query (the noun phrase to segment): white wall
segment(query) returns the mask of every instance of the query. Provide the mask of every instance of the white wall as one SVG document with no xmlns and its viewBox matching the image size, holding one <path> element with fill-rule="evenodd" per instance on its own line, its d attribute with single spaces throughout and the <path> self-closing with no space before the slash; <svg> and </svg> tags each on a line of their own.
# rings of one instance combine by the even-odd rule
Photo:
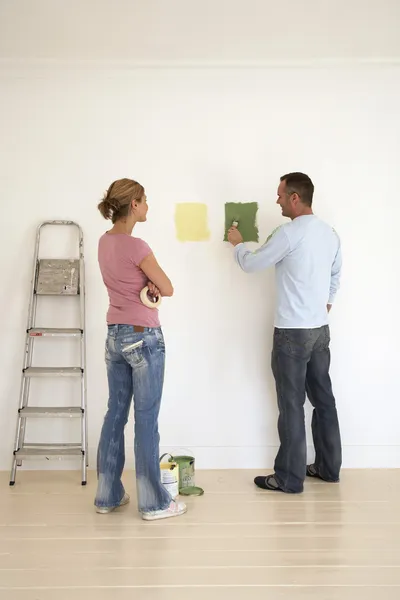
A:
<svg viewBox="0 0 400 600">
<path fill-rule="evenodd" d="M 400 328 L 397 320 L 399 242 L 397 237 L 399 210 L 400 84 L 396 50 L 380 36 L 379 63 L 343 67 L 335 60 L 328 66 L 299 66 L 294 43 L 291 47 L 292 66 L 274 68 L 276 57 L 263 46 L 262 59 L 271 59 L 271 66 L 262 68 L 135 68 L 137 56 L 130 54 L 130 65 L 84 64 L 72 53 L 67 21 L 64 40 L 36 31 L 35 39 L 27 38 L 27 22 L 33 17 L 27 7 L 12 45 L 11 36 L 0 36 L 3 46 L 0 73 L 0 198 L 4 221 L 0 245 L 2 340 L 0 348 L 0 469 L 9 469 L 13 444 L 35 228 L 40 221 L 50 218 L 73 218 L 83 226 L 86 242 L 89 430 L 92 467 L 107 396 L 103 355 L 107 301 L 97 266 L 97 240 L 107 226 L 96 210 L 96 204 L 111 181 L 121 176 L 135 177 L 145 185 L 150 204 L 149 221 L 136 232 L 149 242 L 175 285 L 175 297 L 164 300 L 161 313 L 167 344 L 167 374 L 160 426 L 163 449 L 188 448 L 196 454 L 199 468 L 271 466 L 277 447 L 275 394 L 269 365 L 274 298 L 273 271 L 248 277 L 233 264 L 231 248 L 222 242 L 225 201 L 258 201 L 261 240 L 282 220 L 274 203 L 279 175 L 295 168 L 311 174 L 316 186 L 315 211 L 338 230 L 343 242 L 344 266 L 342 285 L 332 316 L 332 376 L 341 418 L 345 467 L 400 466 L 397 359 Z M 174 237 L 174 204 L 187 201 L 206 202 L 212 236 L 210 243 L 180 244 Z M 46 382 L 34 388 L 39 403 L 69 402 L 74 388 Z M 43 441 L 46 435 L 72 442 L 72 424 L 63 422 L 61 427 L 46 421 L 45 425 L 35 424 L 30 433 Z M 52 309 L 46 301 L 41 324 L 69 323 L 74 311 Z M 49 340 L 52 363 L 72 361 L 72 347 L 63 353 Z M 54 49 L 53 63 L 28 61 L 28 39 L 32 54 L 46 60 Z M 127 441 L 130 464 L 133 444 L 130 423 Z M 196 50 L 196 42 L 179 52 L 182 61 L 188 52 Z M 52 241 L 57 255 L 65 248 L 58 238 Z M 305 58 L 318 58 L 318 43 Z M 145 56 L 155 60 L 156 43 Z M 243 32 L 244 48 L 250 48 L 250 37 Z M 339 45 L 332 47 L 332 57 L 340 58 Z M 3 2 L 1 9 L 11 11 L 11 3 Z M 119 48 L 110 58 L 123 58 Z M 53 245 L 47 240 L 45 250 L 48 255 Z M 89 36 L 95 46 L 95 31 Z"/>
<path fill-rule="evenodd" d="M 249 63 L 336 60 L 390 60 L 399 58 L 400 40 L 398 34 L 400 7 L 398 0 L 363 0 L 204 0 L 198 2 L 191 0 L 68 0 L 1 0 L 0 5 L 0 56 L 5 58 L 58 61 L 101 61 L 134 62 L 143 64 L 166 63 L 236 64 Z"/>
</svg>

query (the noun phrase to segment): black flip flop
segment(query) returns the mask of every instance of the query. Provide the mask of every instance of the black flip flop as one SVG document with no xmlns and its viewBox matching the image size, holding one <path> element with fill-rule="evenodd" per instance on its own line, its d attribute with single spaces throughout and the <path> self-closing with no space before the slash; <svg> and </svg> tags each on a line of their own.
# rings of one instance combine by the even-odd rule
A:
<svg viewBox="0 0 400 600">
<path fill-rule="evenodd" d="M 306 469 L 306 475 L 309 477 L 313 478 L 317 478 L 322 479 L 319 475 L 315 467 L 315 465 L 308 465 Z"/>
<path fill-rule="evenodd" d="M 321 477 L 317 471 L 315 465 L 308 465 L 306 469 L 306 475 L 311 478 L 315 478 L 328 483 L 337 483 L 340 481 L 338 480 L 327 480 Z"/>
<path fill-rule="evenodd" d="M 271 491 L 278 491 L 283 492 L 283 491 L 279 486 L 274 475 L 273 474 L 266 477 L 261 476 L 254 478 L 254 482 L 259 488 Z"/>
</svg>

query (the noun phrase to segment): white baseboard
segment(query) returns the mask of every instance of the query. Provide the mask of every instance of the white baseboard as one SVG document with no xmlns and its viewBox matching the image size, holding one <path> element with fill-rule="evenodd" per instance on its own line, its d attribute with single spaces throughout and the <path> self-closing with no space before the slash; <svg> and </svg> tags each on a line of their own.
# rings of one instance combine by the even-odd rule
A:
<svg viewBox="0 0 400 600">
<path fill-rule="evenodd" d="M 196 447 L 186 448 L 185 452 L 195 457 L 197 469 L 270 469 L 273 464 L 278 448 L 274 446 L 267 446 L 263 447 Z M 391 469 L 400 467 L 400 445 L 396 446 L 343 446 L 343 468 L 361 469 L 374 468 Z M 79 461 L 62 460 L 36 461 L 26 460 L 23 465 L 22 469 L 35 470 L 66 470 L 79 468 Z M 2 460 L 0 464 L 0 470 L 7 471 L 11 465 L 11 457 L 10 452 L 3 448 L 1 452 Z M 133 447 L 126 447 L 126 468 L 133 469 L 134 465 L 134 458 Z M 96 448 L 92 446 L 89 450 L 89 469 L 96 469 Z M 178 449 L 169 447 L 161 447 L 160 454 L 165 452 L 176 453 Z M 314 455 L 313 447 L 308 447 L 308 460 L 312 462 Z M 182 453 L 182 448 L 177 452 Z M 4 459 L 9 455 L 9 460 Z"/>
</svg>

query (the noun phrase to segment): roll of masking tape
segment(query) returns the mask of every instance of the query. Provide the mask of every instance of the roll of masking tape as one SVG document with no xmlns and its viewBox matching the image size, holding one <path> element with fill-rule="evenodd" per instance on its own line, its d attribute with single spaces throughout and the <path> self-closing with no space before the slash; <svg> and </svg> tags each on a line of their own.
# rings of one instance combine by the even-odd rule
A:
<svg viewBox="0 0 400 600">
<path fill-rule="evenodd" d="M 161 303 L 161 296 L 156 297 L 154 300 L 148 295 L 149 289 L 147 285 L 145 288 L 143 288 L 140 294 L 140 299 L 143 304 L 149 308 L 157 308 Z"/>
</svg>

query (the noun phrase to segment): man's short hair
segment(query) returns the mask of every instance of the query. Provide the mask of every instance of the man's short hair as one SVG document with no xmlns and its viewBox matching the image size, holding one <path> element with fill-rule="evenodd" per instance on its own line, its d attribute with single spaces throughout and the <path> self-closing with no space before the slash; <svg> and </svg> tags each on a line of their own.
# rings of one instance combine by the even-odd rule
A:
<svg viewBox="0 0 400 600">
<path fill-rule="evenodd" d="M 301 202 L 306 205 L 311 207 L 313 198 L 314 190 L 314 186 L 312 181 L 308 175 L 298 172 L 294 172 L 282 176 L 280 179 L 281 182 L 284 181 L 286 182 L 286 190 L 289 195 L 295 193 L 297 193 L 300 198 Z"/>
</svg>

